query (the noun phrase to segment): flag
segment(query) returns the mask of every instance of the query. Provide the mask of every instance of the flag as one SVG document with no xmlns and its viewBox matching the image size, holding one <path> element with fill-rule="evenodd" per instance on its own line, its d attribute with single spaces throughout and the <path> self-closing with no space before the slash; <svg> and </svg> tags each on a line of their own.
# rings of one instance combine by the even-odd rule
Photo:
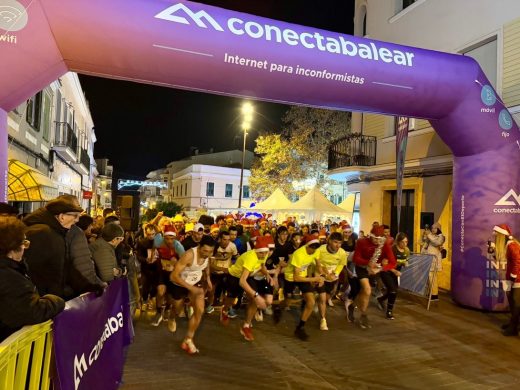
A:
<svg viewBox="0 0 520 390">
<path fill-rule="evenodd" d="M 409 127 L 409 118 L 405 117 L 397 117 L 396 144 L 396 171 L 397 193 L 397 232 L 401 231 L 400 230 L 400 221 L 402 201 L 402 187 L 404 175 L 404 171 L 406 152 L 407 142 Z"/>
</svg>

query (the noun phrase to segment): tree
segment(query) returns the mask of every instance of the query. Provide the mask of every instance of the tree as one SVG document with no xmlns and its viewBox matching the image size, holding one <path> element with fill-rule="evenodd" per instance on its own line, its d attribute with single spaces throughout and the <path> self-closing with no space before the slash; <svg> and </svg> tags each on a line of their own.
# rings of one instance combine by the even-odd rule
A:
<svg viewBox="0 0 520 390">
<path fill-rule="evenodd" d="M 269 196 L 275 188 L 279 187 L 288 197 L 301 196 L 313 185 L 317 185 L 322 188 L 335 182 L 327 177 L 328 149 L 331 142 L 350 134 L 350 113 L 344 112 L 296 106 L 292 106 L 283 117 L 284 127 L 282 134 L 270 134 L 258 137 L 255 153 L 260 156 L 251 169 L 250 187 L 255 197 L 262 198 Z M 300 183 L 299 187 L 294 185 Z"/>
<path fill-rule="evenodd" d="M 164 215 L 171 218 L 182 211 L 182 206 L 174 202 L 158 202 L 156 208 L 158 212 L 162 211 Z"/>
</svg>

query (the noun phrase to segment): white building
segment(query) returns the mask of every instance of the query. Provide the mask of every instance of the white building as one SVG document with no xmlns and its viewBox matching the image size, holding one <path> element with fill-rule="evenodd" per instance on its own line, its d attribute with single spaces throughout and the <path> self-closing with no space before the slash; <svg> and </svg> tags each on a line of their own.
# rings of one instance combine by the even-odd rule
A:
<svg viewBox="0 0 520 390">
<path fill-rule="evenodd" d="M 69 72 L 19 106 L 8 115 L 10 178 L 11 185 L 9 198 L 22 212 L 30 212 L 41 206 L 45 202 L 60 194 L 71 194 L 77 196 L 85 209 L 89 209 L 90 201 L 82 198 L 84 193 L 92 190 L 93 174 L 93 150 L 96 140 L 93 122 L 87 102 L 76 74 Z M 19 174 L 23 165 L 32 175 L 22 175 L 20 180 L 15 180 L 15 176 Z M 28 176 L 36 177 L 35 182 L 29 182 L 23 178 Z"/>
<path fill-rule="evenodd" d="M 516 0 L 489 1 L 482 0 L 355 0 L 355 34 L 382 41 L 471 56 L 477 60 L 505 103 L 514 114 L 520 112 L 520 60 L 520 2 Z M 381 115 L 353 113 L 352 122 L 353 131 L 362 134 L 345 141 L 345 146 L 357 149 L 352 159 L 329 166 L 331 176 L 338 179 L 346 179 L 350 191 L 359 193 L 359 213 L 361 228 L 367 231 L 374 220 L 390 225 L 395 225 L 396 216 L 395 195 L 395 118 Z M 401 230 L 406 231 L 413 242 L 413 250 L 418 251 L 422 224 L 430 217 L 440 222 L 448 243 L 451 242 L 451 229 L 452 153 L 431 127 L 428 121 L 417 119 L 411 121 L 411 131 L 409 135 L 405 171 L 403 200 L 404 225 Z M 449 289 L 451 265 L 449 255 L 439 281 L 440 286 Z M 359 147 L 359 137 L 363 138 L 363 148 Z"/>
<path fill-rule="evenodd" d="M 151 186 L 144 185 L 139 189 L 141 202 L 147 206 L 153 209 L 155 208 L 158 202 L 172 202 L 172 197 L 171 193 L 168 189 L 168 184 L 170 175 L 167 169 L 163 168 L 158 170 L 152 171 L 147 174 L 145 182 L 156 183 L 162 183 L 164 186 L 164 188 L 159 187 L 156 185 L 149 185 Z"/>
<path fill-rule="evenodd" d="M 183 206 L 184 210 L 189 211 L 206 210 L 210 213 L 218 213 L 228 211 L 235 211 L 238 209 L 240 177 L 241 169 L 208 165 L 194 164 L 173 174 L 171 184 L 173 192 L 172 201 Z M 250 171 L 246 168 L 243 172 L 243 184 L 242 207 L 249 207 L 251 200 L 250 196 L 249 183 Z"/>
<path fill-rule="evenodd" d="M 102 215 L 102 210 L 106 208 L 113 208 L 112 195 L 112 184 L 113 166 L 110 164 L 108 159 L 104 158 L 105 159 L 96 159 L 95 161 L 98 174 L 95 179 L 94 195 L 95 211 L 95 215 Z"/>
</svg>

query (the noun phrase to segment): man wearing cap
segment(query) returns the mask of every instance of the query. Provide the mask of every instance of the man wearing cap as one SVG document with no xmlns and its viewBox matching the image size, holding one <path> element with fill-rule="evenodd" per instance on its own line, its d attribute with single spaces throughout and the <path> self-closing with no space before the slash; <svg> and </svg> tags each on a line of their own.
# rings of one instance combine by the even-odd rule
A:
<svg viewBox="0 0 520 390">
<path fill-rule="evenodd" d="M 197 247 L 189 249 L 176 263 L 173 271 L 170 276 L 170 279 L 173 284 L 172 292 L 172 296 L 174 300 L 173 316 L 170 313 L 170 321 L 175 321 L 175 313 L 180 313 L 186 297 L 188 297 L 194 310 L 193 314 L 189 320 L 188 325 L 188 330 L 180 347 L 189 354 L 194 354 L 199 352 L 193 341 L 194 335 L 200 324 L 204 309 L 204 298 L 206 291 L 212 289 L 209 272 L 209 258 L 213 252 L 215 244 L 214 240 L 208 236 L 203 236 L 200 241 Z"/>
<path fill-rule="evenodd" d="M 487 252 L 493 253 L 496 260 L 500 265 L 506 262 L 506 270 L 504 288 L 506 290 L 511 316 L 510 321 L 502 326 L 504 336 L 518 336 L 518 327 L 520 319 L 520 243 L 513 237 L 511 229 L 507 224 L 501 224 L 493 227 L 493 231 L 495 235 L 494 243 L 490 243 L 490 247 Z"/>
<path fill-rule="evenodd" d="M 353 258 L 355 265 L 355 269 L 361 288 L 356 298 L 357 307 L 361 310 L 361 314 L 358 324 L 363 329 L 371 328 L 366 314 L 371 293 L 371 288 L 369 280 L 369 276 L 374 275 L 381 270 L 388 271 L 395 268 L 396 264 L 396 260 L 392 250 L 384 235 L 384 228 L 381 226 L 376 226 L 372 228 L 369 238 L 358 239 Z"/>
<path fill-rule="evenodd" d="M 124 230 L 118 223 L 108 223 L 103 228 L 101 232 L 101 237 L 89 246 L 96 267 L 97 273 L 101 280 L 108 283 L 116 278 L 123 276 L 123 270 L 118 267 L 115 249 L 124 239 Z"/>
<path fill-rule="evenodd" d="M 347 262 L 347 253 L 341 248 L 342 240 L 342 234 L 334 231 L 329 237 L 326 244 L 321 246 L 319 249 L 319 274 L 325 278 L 323 286 L 316 288 L 319 295 L 319 300 L 318 304 L 321 317 L 320 324 L 320 330 L 328 330 L 326 318 L 326 311 L 327 301 L 331 299 L 334 290 L 338 281 L 339 276 Z"/>
<path fill-rule="evenodd" d="M 200 223 L 196 223 L 193 227 L 193 228 L 190 235 L 185 238 L 181 243 L 184 248 L 186 251 L 190 249 L 198 246 L 204 234 L 204 225 Z"/>
<path fill-rule="evenodd" d="M 292 296 L 296 284 L 302 293 L 305 305 L 301 314 L 300 320 L 294 332 L 297 337 L 304 341 L 309 338 L 304 328 L 306 322 L 312 313 L 315 303 L 314 293 L 316 283 L 318 287 L 322 287 L 325 279 L 316 272 L 319 267 L 319 251 L 320 243 L 317 234 L 310 234 L 305 236 L 305 245 L 296 250 L 293 254 L 288 265 L 285 269 L 284 278 L 285 276 L 285 285 L 284 289 L 285 299 L 283 302 L 286 302 L 289 296 Z M 278 315 L 282 313 L 277 311 Z"/>
<path fill-rule="evenodd" d="M 65 237 L 68 231 L 76 222 L 83 211 L 77 199 L 59 197 L 48 202 L 46 206 L 35 211 L 27 216 L 23 221 L 28 227 L 26 234 L 27 239 L 31 241 L 31 246 L 25 252 L 25 256 L 29 269 L 29 275 L 36 286 L 40 295 L 53 294 L 68 299 L 73 293 L 70 288 L 66 289 L 67 277 L 70 271 L 66 261 L 66 250 Z"/>
<path fill-rule="evenodd" d="M 210 235 L 216 242 L 219 236 L 220 230 L 220 226 L 217 224 L 212 224 L 210 230 Z"/>
<path fill-rule="evenodd" d="M 265 266 L 265 263 L 270 253 L 269 243 L 272 243 L 272 238 L 267 236 L 260 236 L 256 241 L 254 250 L 249 251 L 240 256 L 235 263 L 229 269 L 229 275 L 226 281 L 226 292 L 227 294 L 221 314 L 221 321 L 225 326 L 228 322 L 228 310 L 231 306 L 235 298 L 239 297 L 244 291 L 249 297 L 245 321 L 240 331 L 244 338 L 248 341 L 254 340 L 251 328 L 251 323 L 257 310 L 265 310 L 267 306 L 272 303 L 272 287 L 277 282 L 271 278 Z M 260 273 L 264 276 L 261 280 L 253 278 Z"/>
<path fill-rule="evenodd" d="M 163 238 L 158 246 L 154 246 L 155 253 L 154 254 L 157 260 L 157 263 L 160 269 L 159 275 L 159 283 L 157 287 L 156 304 L 157 313 L 155 318 L 152 322 L 152 326 L 159 326 L 164 319 L 165 311 L 167 305 L 166 300 L 166 295 L 167 291 L 171 295 L 172 286 L 170 280 L 170 275 L 174 268 L 176 262 L 185 252 L 184 248 L 176 238 L 176 232 L 174 226 L 166 225 L 163 234 Z M 168 319 L 168 329 L 172 332 L 174 332 L 174 322 Z"/>
</svg>

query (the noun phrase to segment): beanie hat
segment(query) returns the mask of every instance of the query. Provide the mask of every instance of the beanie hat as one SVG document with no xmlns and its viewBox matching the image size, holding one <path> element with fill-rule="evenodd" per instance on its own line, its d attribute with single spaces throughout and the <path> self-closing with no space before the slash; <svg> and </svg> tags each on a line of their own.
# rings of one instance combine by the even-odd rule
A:
<svg viewBox="0 0 520 390">
<path fill-rule="evenodd" d="M 124 237 L 124 231 L 122 227 L 118 224 L 116 223 L 107 223 L 103 228 L 101 232 L 101 236 L 105 241 L 109 242 L 116 238 L 117 237 Z"/>
<path fill-rule="evenodd" d="M 268 236 L 259 236 L 255 243 L 255 249 L 253 249 L 257 252 L 265 252 L 269 251 L 269 246 L 268 248 L 269 242 L 270 240 Z"/>
<path fill-rule="evenodd" d="M 306 245 L 318 244 L 320 243 L 319 238 L 317 234 L 306 234 L 304 238 Z"/>
<path fill-rule="evenodd" d="M 504 235 L 510 239 L 510 240 L 513 239 L 511 228 L 506 224 L 499 224 L 501 225 L 494 226 L 493 230 Z"/>
<path fill-rule="evenodd" d="M 176 231 L 174 227 L 175 226 L 170 225 L 166 225 L 164 228 L 164 236 L 176 236 Z"/>
<path fill-rule="evenodd" d="M 376 226 L 372 228 L 370 232 L 370 235 L 374 237 L 384 237 L 384 227 L 382 226 Z"/>
<path fill-rule="evenodd" d="M 72 196 L 66 197 L 62 196 L 52 200 L 47 203 L 45 207 L 48 211 L 54 215 L 57 215 L 70 212 L 82 212 L 83 210 L 80 205 L 78 199 Z"/>
</svg>

